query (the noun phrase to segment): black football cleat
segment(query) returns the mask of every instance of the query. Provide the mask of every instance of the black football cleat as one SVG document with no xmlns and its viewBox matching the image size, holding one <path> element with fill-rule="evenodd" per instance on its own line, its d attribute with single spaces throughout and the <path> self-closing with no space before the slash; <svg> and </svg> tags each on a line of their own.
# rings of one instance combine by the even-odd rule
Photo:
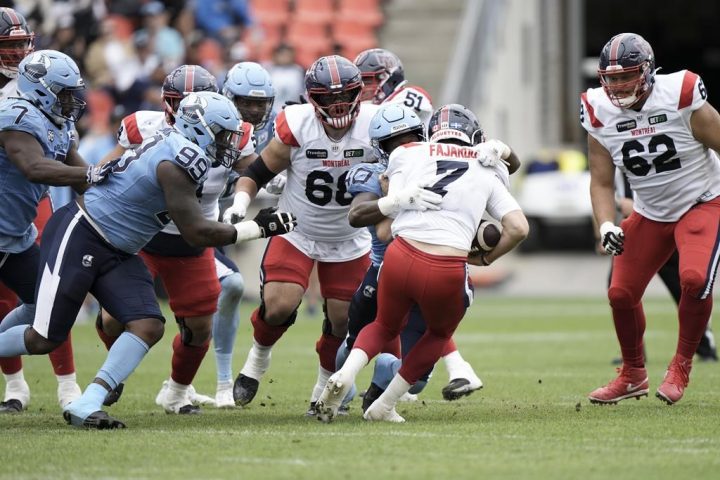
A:
<svg viewBox="0 0 720 480">
<path fill-rule="evenodd" d="M 306 417 L 314 417 L 317 415 L 316 402 L 311 402 L 309 407 L 305 414 Z"/>
<path fill-rule="evenodd" d="M 362 409 L 364 413 L 374 401 L 377 400 L 384 391 L 384 390 L 374 383 L 371 383 L 370 387 L 365 391 L 363 396 Z"/>
<path fill-rule="evenodd" d="M 108 393 L 103 403 L 104 406 L 110 406 L 119 401 L 124 389 L 124 383 L 119 383 L 116 388 L 115 388 Z"/>
<path fill-rule="evenodd" d="M 21 402 L 16 399 L 10 399 L 6 401 L 0 402 L 0 414 L 10 414 L 19 413 L 23 411 L 23 407 Z"/>
<path fill-rule="evenodd" d="M 121 429 L 126 428 L 126 425 L 121 421 L 110 416 L 105 412 L 100 410 L 92 413 L 87 418 L 83 419 L 75 415 L 68 411 L 63 412 L 63 417 L 68 424 L 80 428 L 84 428 L 101 430 L 110 429 Z"/>
<path fill-rule="evenodd" d="M 463 378 L 458 378 L 450 381 L 442 390 L 442 396 L 447 401 L 453 401 L 473 393 L 473 392 L 482 388 L 482 384 L 473 384 L 470 380 Z"/>
<path fill-rule="evenodd" d="M 233 396 L 237 405 L 244 406 L 250 403 L 256 395 L 259 387 L 259 381 L 250 377 L 240 374 L 239 374 L 234 383 L 233 388 Z"/>
<path fill-rule="evenodd" d="M 703 335 L 699 344 L 696 351 L 700 361 L 713 362 L 718 362 L 718 357 L 716 347 L 712 333 L 707 330 Z"/>
</svg>

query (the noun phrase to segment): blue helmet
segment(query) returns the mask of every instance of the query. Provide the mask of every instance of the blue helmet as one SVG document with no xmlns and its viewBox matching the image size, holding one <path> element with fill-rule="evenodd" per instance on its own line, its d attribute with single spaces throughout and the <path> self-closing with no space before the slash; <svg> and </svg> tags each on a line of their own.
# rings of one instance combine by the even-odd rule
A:
<svg viewBox="0 0 720 480">
<path fill-rule="evenodd" d="M 175 118 L 175 128 L 179 131 L 189 140 L 201 147 L 215 162 L 229 168 L 240 158 L 242 135 L 242 121 L 235 107 L 231 101 L 218 93 L 202 91 L 190 93 L 180 102 Z"/>
<path fill-rule="evenodd" d="M 413 141 L 408 138 L 407 142 L 391 144 L 387 144 L 388 140 L 409 134 L 413 134 L 418 138 L 414 141 L 425 141 L 424 125 L 415 112 L 397 103 L 391 103 L 380 107 L 371 120 L 369 130 L 369 136 L 375 153 L 380 163 L 386 164 L 390 154 L 397 146 Z"/>
<path fill-rule="evenodd" d="M 19 71 L 17 88 L 20 95 L 30 101 L 50 117 L 56 124 L 62 124 L 67 120 L 75 122 L 79 119 L 84 110 L 86 104 L 81 97 L 85 89 L 85 85 L 75 61 L 65 54 L 55 50 L 41 50 L 33 53 L 24 58 L 18 67 Z"/>
<path fill-rule="evenodd" d="M 250 123 L 257 129 L 261 129 L 268 120 L 274 101 L 275 92 L 270 75 L 260 64 L 253 62 L 242 62 L 233 66 L 228 73 L 221 93 L 234 102 L 243 120 Z"/>
</svg>

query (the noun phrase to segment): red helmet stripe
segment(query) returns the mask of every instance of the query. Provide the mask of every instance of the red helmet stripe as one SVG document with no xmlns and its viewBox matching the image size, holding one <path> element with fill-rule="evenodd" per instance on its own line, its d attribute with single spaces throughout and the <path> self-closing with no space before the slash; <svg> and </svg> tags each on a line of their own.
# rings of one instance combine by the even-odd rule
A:
<svg viewBox="0 0 720 480">
<path fill-rule="evenodd" d="M 334 56 L 328 56 L 327 59 L 328 67 L 331 79 L 331 87 L 339 86 L 342 85 L 341 78 L 338 67 L 336 57 Z"/>
<path fill-rule="evenodd" d="M 190 65 L 186 70 L 185 85 L 184 92 L 191 92 L 193 91 L 194 83 L 194 77 L 195 69 L 194 65 Z"/>
<path fill-rule="evenodd" d="M 614 66 L 612 65 L 617 65 L 618 54 L 619 48 L 623 40 L 626 35 L 624 34 L 619 34 L 613 41 L 610 48 L 609 65 Z"/>
<path fill-rule="evenodd" d="M 450 109 L 446 106 L 442 108 L 440 115 L 440 120 L 439 124 L 440 128 L 448 128 L 449 120 L 449 115 Z"/>
<path fill-rule="evenodd" d="M 13 9 L 9 8 L 3 8 L 3 9 L 8 15 L 13 25 L 20 25 L 21 23 L 16 13 Z"/>
</svg>

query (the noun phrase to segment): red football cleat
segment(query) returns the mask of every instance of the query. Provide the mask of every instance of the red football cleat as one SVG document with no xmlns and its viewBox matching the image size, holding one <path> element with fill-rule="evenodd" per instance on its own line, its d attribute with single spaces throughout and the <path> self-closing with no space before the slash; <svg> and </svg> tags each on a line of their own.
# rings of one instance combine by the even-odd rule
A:
<svg viewBox="0 0 720 480">
<path fill-rule="evenodd" d="M 648 395 L 649 387 L 647 372 L 645 368 L 628 367 L 624 366 L 617 369 L 619 373 L 618 377 L 606 385 L 595 390 L 589 394 L 588 398 L 591 403 L 598 404 L 615 404 L 622 400 L 633 398 L 638 398 Z"/>
<path fill-rule="evenodd" d="M 669 365 L 662 383 L 656 393 L 656 397 L 670 405 L 674 404 L 682 398 L 684 393 L 684 389 L 688 386 L 689 380 L 689 375 L 692 368 L 692 359 L 685 358 L 679 355 L 675 355 Z"/>
</svg>

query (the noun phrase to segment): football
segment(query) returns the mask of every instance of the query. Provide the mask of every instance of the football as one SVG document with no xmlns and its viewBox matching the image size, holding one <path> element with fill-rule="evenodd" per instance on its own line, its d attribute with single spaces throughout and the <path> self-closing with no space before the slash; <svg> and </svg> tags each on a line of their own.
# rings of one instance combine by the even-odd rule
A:
<svg viewBox="0 0 720 480">
<path fill-rule="evenodd" d="M 472 243 L 469 255 L 478 255 L 483 253 L 487 253 L 493 250 L 500 240 L 502 229 L 500 223 L 493 219 L 482 219 Z"/>
</svg>

